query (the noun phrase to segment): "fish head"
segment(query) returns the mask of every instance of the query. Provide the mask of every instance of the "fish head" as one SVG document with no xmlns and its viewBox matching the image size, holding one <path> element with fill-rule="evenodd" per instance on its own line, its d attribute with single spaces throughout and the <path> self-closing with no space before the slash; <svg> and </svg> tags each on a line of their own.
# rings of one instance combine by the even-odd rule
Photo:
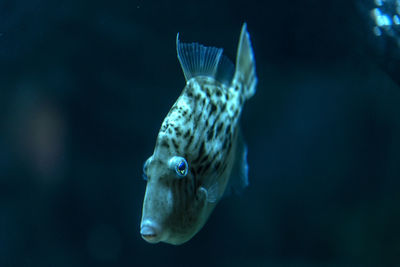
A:
<svg viewBox="0 0 400 267">
<path fill-rule="evenodd" d="M 143 204 L 141 226 L 141 235 L 143 239 L 150 243 L 164 242 L 176 245 L 184 243 L 193 237 L 202 226 L 205 220 L 203 215 L 206 204 L 206 196 L 203 190 L 196 189 L 195 178 L 189 168 L 189 164 L 186 158 L 182 155 L 177 155 L 173 152 L 160 149 L 156 149 L 153 155 L 144 163 L 144 174 L 147 179 L 147 184 Z"/>
</svg>

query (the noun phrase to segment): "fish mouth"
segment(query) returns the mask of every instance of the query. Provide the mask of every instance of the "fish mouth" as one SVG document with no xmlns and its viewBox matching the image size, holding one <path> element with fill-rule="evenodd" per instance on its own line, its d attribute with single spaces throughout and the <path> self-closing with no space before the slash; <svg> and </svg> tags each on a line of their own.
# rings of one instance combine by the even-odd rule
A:
<svg viewBox="0 0 400 267">
<path fill-rule="evenodd" d="M 161 233 L 160 228 L 154 223 L 150 222 L 146 222 L 142 224 L 141 228 L 140 233 L 143 239 L 148 242 L 153 244 L 157 243 L 161 241 Z"/>
</svg>

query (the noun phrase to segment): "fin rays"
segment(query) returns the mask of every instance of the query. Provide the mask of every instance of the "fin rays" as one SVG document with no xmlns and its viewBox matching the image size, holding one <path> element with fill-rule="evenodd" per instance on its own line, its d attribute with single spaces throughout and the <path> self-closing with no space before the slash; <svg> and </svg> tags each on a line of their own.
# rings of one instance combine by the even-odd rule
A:
<svg viewBox="0 0 400 267">
<path fill-rule="evenodd" d="M 199 76 L 206 76 L 211 77 L 226 85 L 230 85 L 233 75 L 234 69 L 234 65 L 227 57 L 223 55 L 223 48 L 209 47 L 196 43 L 183 43 L 179 41 L 179 33 L 177 34 L 176 43 L 177 55 L 183 71 L 186 81 L 189 81 L 191 78 Z"/>
<path fill-rule="evenodd" d="M 247 99 L 251 97 L 255 94 L 257 82 L 257 79 L 255 67 L 255 61 L 250 39 L 249 33 L 247 31 L 247 26 L 245 22 L 242 27 L 239 43 L 239 46 L 237 51 L 236 66 L 235 75 L 233 81 L 239 83 L 243 84 L 243 93 Z"/>
</svg>

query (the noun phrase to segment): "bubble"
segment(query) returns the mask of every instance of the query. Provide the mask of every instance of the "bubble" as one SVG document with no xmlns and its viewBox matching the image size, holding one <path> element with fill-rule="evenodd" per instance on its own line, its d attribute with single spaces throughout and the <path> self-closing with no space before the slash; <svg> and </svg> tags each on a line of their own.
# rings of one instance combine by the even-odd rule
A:
<svg viewBox="0 0 400 267">
<path fill-rule="evenodd" d="M 375 26 L 373 29 L 374 34 L 377 36 L 381 36 L 382 34 L 381 29 L 380 31 L 379 27 Z"/>
<path fill-rule="evenodd" d="M 380 15 L 382 16 L 377 16 L 375 19 L 377 26 L 382 27 L 387 26 L 391 26 L 392 24 L 392 22 L 390 18 L 386 15 Z"/>
<path fill-rule="evenodd" d="M 400 0 L 370 0 L 372 4 L 374 4 L 375 8 L 372 8 L 368 14 L 370 19 L 371 19 L 375 25 L 371 28 L 375 36 L 381 36 L 386 38 L 381 38 L 381 42 L 385 42 L 391 39 L 391 43 L 398 44 L 400 43 Z"/>
<path fill-rule="evenodd" d="M 394 24 L 399 25 L 400 25 L 400 17 L 398 15 L 394 15 L 393 18 L 393 20 Z"/>
<path fill-rule="evenodd" d="M 378 17 L 382 16 L 381 10 L 378 8 L 374 8 L 372 12 L 376 20 L 377 16 Z"/>
</svg>

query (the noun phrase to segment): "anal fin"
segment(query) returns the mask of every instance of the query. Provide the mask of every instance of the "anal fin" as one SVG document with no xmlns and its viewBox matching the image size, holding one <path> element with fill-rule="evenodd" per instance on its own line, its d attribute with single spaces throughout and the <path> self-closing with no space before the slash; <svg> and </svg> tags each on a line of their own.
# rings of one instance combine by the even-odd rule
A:
<svg viewBox="0 0 400 267">
<path fill-rule="evenodd" d="M 240 194 L 249 183 L 248 176 L 247 152 L 247 148 L 240 130 L 239 131 L 237 141 L 234 161 L 233 166 L 229 180 L 225 191 L 224 196 L 230 195 L 232 193 Z"/>
</svg>

